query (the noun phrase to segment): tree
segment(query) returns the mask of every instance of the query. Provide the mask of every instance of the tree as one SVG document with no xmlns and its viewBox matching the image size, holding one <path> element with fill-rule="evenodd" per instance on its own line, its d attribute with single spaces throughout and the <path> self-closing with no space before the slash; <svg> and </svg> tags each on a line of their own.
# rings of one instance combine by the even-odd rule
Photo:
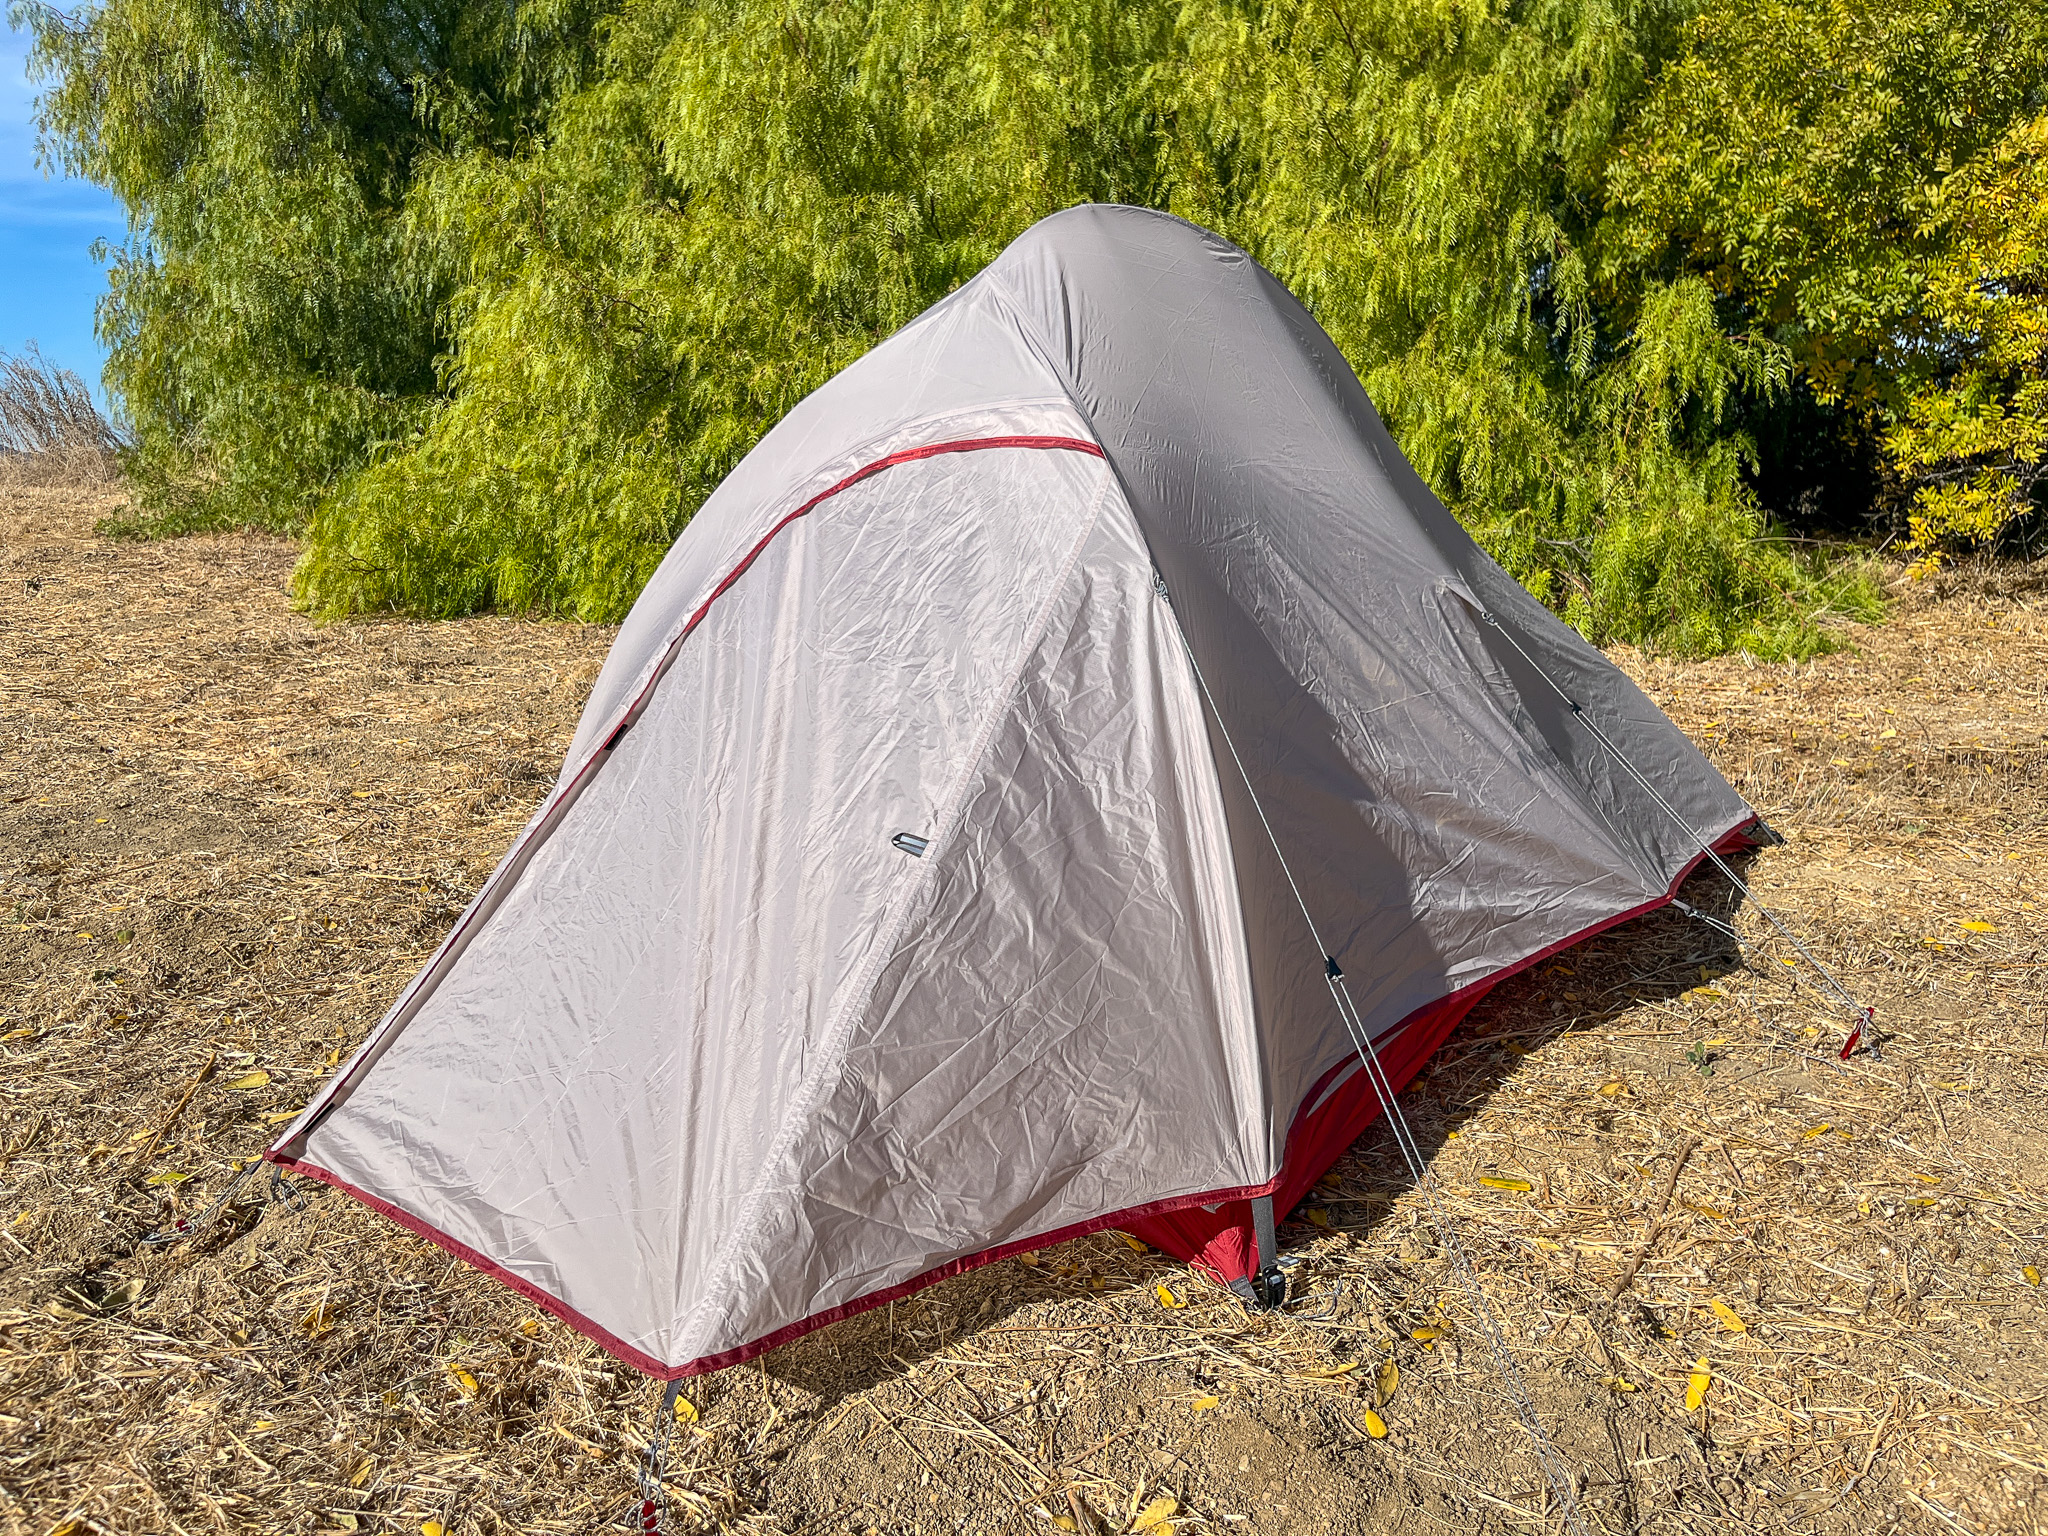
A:
<svg viewBox="0 0 2048 1536">
<path fill-rule="evenodd" d="M 148 511 L 167 529 L 235 523 L 292 529 L 380 443 L 417 431 L 437 404 L 436 354 L 445 344 L 445 287 L 436 264 L 411 247 L 403 213 L 416 173 L 429 155 L 486 143 L 508 154 L 583 60 L 588 21 L 568 5 L 511 10 L 462 0 L 265 0 L 252 6 L 211 0 L 114 0 L 72 16 L 31 0 L 16 0 L 12 14 L 35 34 L 34 68 L 52 84 L 41 100 L 44 152 L 62 168 L 114 190 L 128 212 L 133 237 L 115 257 L 98 325 L 112 352 L 106 381 L 135 428 L 132 463 Z"/>
<path fill-rule="evenodd" d="M 1947 549 L 1992 544 L 2018 519 L 2039 509 L 2043 486 L 2048 483 L 2048 117 L 2036 117 L 2017 125 L 1991 153 L 1948 177 L 1931 201 L 1930 217 L 1951 232 L 1954 244 L 1930 268 L 1927 308 L 1937 324 L 1958 343 L 1954 366 L 1938 373 L 1910 398 L 1887 443 L 1918 491 L 1909 529 L 1918 573 L 1936 568 Z"/>
<path fill-rule="evenodd" d="M 309 532 L 297 591 L 314 611 L 522 609 L 616 618 L 709 489 L 797 398 L 971 275 L 1034 219 L 1086 198 L 1164 206 L 1239 240 L 1303 297 L 1359 370 L 1410 458 L 1497 559 L 1594 639 L 1793 655 L 1828 642 L 1815 617 L 1833 604 L 1872 612 L 1868 582 L 1793 557 L 1769 530 L 1774 455 L 1815 423 L 1863 453 L 1928 378 L 1955 376 L 1971 345 L 1928 299 L 1930 275 L 1958 238 L 1931 192 L 2038 108 L 2043 17 L 1975 0 L 1462 0 L 1427 8 L 1400 0 L 832 1 L 621 0 L 602 16 L 542 8 L 437 11 L 402 68 L 332 43 L 385 25 L 207 19 L 233 46 L 195 54 L 181 86 L 142 87 L 143 18 L 196 0 L 115 0 L 85 24 L 49 32 L 56 140 L 141 209 L 142 257 L 117 275 L 114 379 L 146 433 L 137 457 L 157 506 L 277 511 Z M 104 149 L 102 119 L 152 154 Z M 404 103 L 377 82 L 416 79 Z"/>
</svg>

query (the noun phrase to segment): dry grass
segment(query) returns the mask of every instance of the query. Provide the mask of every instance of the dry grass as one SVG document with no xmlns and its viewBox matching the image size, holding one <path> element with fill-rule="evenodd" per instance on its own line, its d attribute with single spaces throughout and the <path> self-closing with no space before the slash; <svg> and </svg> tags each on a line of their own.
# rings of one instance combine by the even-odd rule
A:
<svg viewBox="0 0 2048 1536">
<path fill-rule="evenodd" d="M 32 342 L 21 355 L 0 354 L 0 486 L 107 486 L 115 479 L 122 437 L 97 408 L 86 385 L 75 373 L 48 360 Z"/>
<path fill-rule="evenodd" d="M 326 1189 L 293 1208 L 251 1202 L 193 1243 L 143 1250 L 140 1233 L 209 1199 L 380 1013 L 544 792 L 609 634 L 500 620 L 313 628 L 287 610 L 288 544 L 247 537 L 131 545 L 85 532 L 112 504 L 80 493 L 17 490 L 0 505 L 0 1525 L 11 1532 L 384 1531 L 589 1531 L 626 1515 L 655 1389 L 503 1290 Z M 1879 1010 L 1883 1059 L 1833 1065 L 1834 1020 L 1765 944 L 1747 968 L 1713 929 L 1671 912 L 1616 930 L 1500 990 L 1406 1098 L 1596 1531 L 2013 1532 L 2048 1530 L 2048 1358 L 2030 1266 L 2048 1265 L 2048 1030 L 2040 1006 L 2048 606 L 2023 585 L 1952 579 L 1840 654 L 1797 669 L 1622 658 L 1793 841 L 1754 864 L 1756 885 Z M 807 1532 L 1122 1530 L 1163 1495 L 1181 1531 L 1541 1530 L 1558 1524 L 1388 1141 L 1368 1136 L 1288 1228 L 1296 1303 L 1264 1315 L 1108 1234 L 981 1270 L 696 1384 L 669 1463 L 675 1528 Z M 1702 1355 L 1713 1378 L 1700 1408 L 1685 1409 L 1686 1378 Z"/>
</svg>

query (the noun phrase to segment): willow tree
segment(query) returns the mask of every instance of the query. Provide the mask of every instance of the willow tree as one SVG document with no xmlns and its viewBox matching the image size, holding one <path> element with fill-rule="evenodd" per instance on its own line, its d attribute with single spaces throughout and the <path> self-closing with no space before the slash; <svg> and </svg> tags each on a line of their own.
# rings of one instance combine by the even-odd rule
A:
<svg viewBox="0 0 2048 1536">
<path fill-rule="evenodd" d="M 482 145 L 510 154 L 585 60 L 590 22 L 571 0 L 521 10 L 469 0 L 109 0 L 71 14 L 33 0 L 15 0 L 10 14 L 34 33 L 33 69 L 50 84 L 40 100 L 45 156 L 58 167 L 112 189 L 126 208 L 132 237 L 114 256 L 98 327 L 111 352 L 106 382 L 135 429 L 132 464 L 153 524 L 165 530 L 235 523 L 297 529 L 338 482 L 368 461 L 375 447 L 421 431 L 439 399 L 435 359 L 448 342 L 442 269 L 410 239 L 405 210 L 419 171 L 440 156 Z"/>
<path fill-rule="evenodd" d="M 1768 534 L 1754 436 L 1846 366 L 1897 369 L 1914 313 L 1829 308 L 1837 226 L 1877 272 L 1924 262 L 1896 211 L 1930 156 L 1969 157 L 2003 130 L 1939 109 L 1972 47 L 2024 78 L 1995 6 L 1954 0 L 1960 46 L 1929 34 L 1937 0 L 1777 0 L 1768 26 L 1731 0 L 1139 0 L 1123 5 L 982 0 L 836 0 L 820 5 L 621 0 L 600 18 L 530 3 L 392 29 L 412 60 L 355 68 L 381 21 L 283 27 L 280 12 L 222 11 L 197 32 L 230 40 L 157 87 L 135 17 L 200 15 L 196 0 L 115 0 L 78 29 L 47 31 L 58 136 L 93 174 L 127 176 L 143 237 L 112 301 L 116 383 L 143 425 L 158 505 L 272 509 L 309 524 L 298 592 L 315 611 L 523 609 L 616 618 L 717 479 L 805 392 L 973 274 L 1034 219 L 1082 199 L 1144 202 L 1213 226 L 1247 246 L 1303 297 L 1352 360 L 1419 469 L 1508 568 L 1594 638 L 1793 653 L 1821 642 L 1812 617 L 1831 595 Z M 108 119 L 159 158 L 101 146 L 95 114 L 134 98 Z M 1835 191 L 1813 203 L 1799 179 L 1809 161 Z M 1846 116 L 1833 99 L 1844 85 L 1877 101 Z M 1773 123 L 1806 147 L 1773 161 Z M 1987 118 L 2019 110 L 2001 84 Z M 238 54 L 252 28 L 273 53 Z M 1752 227 L 1777 243 L 1753 262 Z"/>
</svg>

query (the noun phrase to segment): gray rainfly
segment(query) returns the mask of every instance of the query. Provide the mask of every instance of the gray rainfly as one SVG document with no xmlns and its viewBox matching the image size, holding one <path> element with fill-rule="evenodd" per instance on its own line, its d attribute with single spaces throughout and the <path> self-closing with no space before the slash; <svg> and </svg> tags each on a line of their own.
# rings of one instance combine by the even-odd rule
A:
<svg viewBox="0 0 2048 1536">
<path fill-rule="evenodd" d="M 1398 1088 L 1493 982 L 1598 929 L 1665 902 L 1704 849 L 1758 836 L 1754 813 L 1638 688 L 1485 557 L 1404 460 L 1339 351 L 1298 302 L 1239 248 L 1167 215 L 1083 206 L 1038 223 L 985 271 L 798 405 L 713 493 L 652 579 L 617 638 L 553 791 L 426 969 L 267 1155 L 345 1190 L 499 1277 L 647 1373 L 672 1379 L 743 1359 L 816 1325 L 1003 1254 L 1112 1225 L 1236 1281 L 1258 1270 L 1254 1202 L 1288 1207 L 1380 1110 L 1353 1033 L 1362 1027 Z M 1643 778 L 1600 745 L 1594 720 Z"/>
</svg>

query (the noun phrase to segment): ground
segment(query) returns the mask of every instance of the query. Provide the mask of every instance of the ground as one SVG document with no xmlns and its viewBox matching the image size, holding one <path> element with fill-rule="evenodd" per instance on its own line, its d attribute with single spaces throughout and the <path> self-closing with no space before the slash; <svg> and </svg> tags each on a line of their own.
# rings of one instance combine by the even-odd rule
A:
<svg viewBox="0 0 2048 1536">
<path fill-rule="evenodd" d="M 1743 907 L 1745 954 L 1707 922 L 1673 910 L 1623 926 L 1498 990 L 1404 1098 L 1435 1192 L 1421 1194 L 1383 1132 L 1367 1136 L 1286 1228 L 1293 1301 L 1260 1315 L 1177 1264 L 1108 1233 L 988 1267 L 688 1386 L 665 1459 L 667 1528 L 768 1532 L 1554 1530 L 1565 1526 L 1432 1215 L 1464 1246 L 1590 1531 L 2023 1532 L 2048 1530 L 2048 1363 L 2039 1269 L 2048 1266 L 2048 1014 L 2043 1014 L 2040 889 L 2048 870 L 2048 603 L 2023 572 L 1914 586 L 1883 626 L 1844 630 L 1847 649 L 1799 667 L 1617 655 L 1787 838 L 1746 870 L 1763 900 L 1878 1020 L 1880 1052 L 1837 1061 L 1844 1016 L 1785 942 Z M 509 619 L 313 626 L 289 608 L 290 544 L 251 536 L 134 544 L 94 535 L 111 493 L 0 490 L 0 1524 L 10 1533 L 269 1531 L 581 1532 L 638 1521 L 635 1475 L 657 1389 L 504 1289 L 327 1188 L 251 1181 L 222 1218 L 189 1241 L 145 1247 L 141 1235 L 206 1206 L 383 1011 L 546 791 L 610 633 Z M 1687 887 L 1689 905 L 1726 914 L 1729 888 L 1712 874 Z"/>
</svg>

